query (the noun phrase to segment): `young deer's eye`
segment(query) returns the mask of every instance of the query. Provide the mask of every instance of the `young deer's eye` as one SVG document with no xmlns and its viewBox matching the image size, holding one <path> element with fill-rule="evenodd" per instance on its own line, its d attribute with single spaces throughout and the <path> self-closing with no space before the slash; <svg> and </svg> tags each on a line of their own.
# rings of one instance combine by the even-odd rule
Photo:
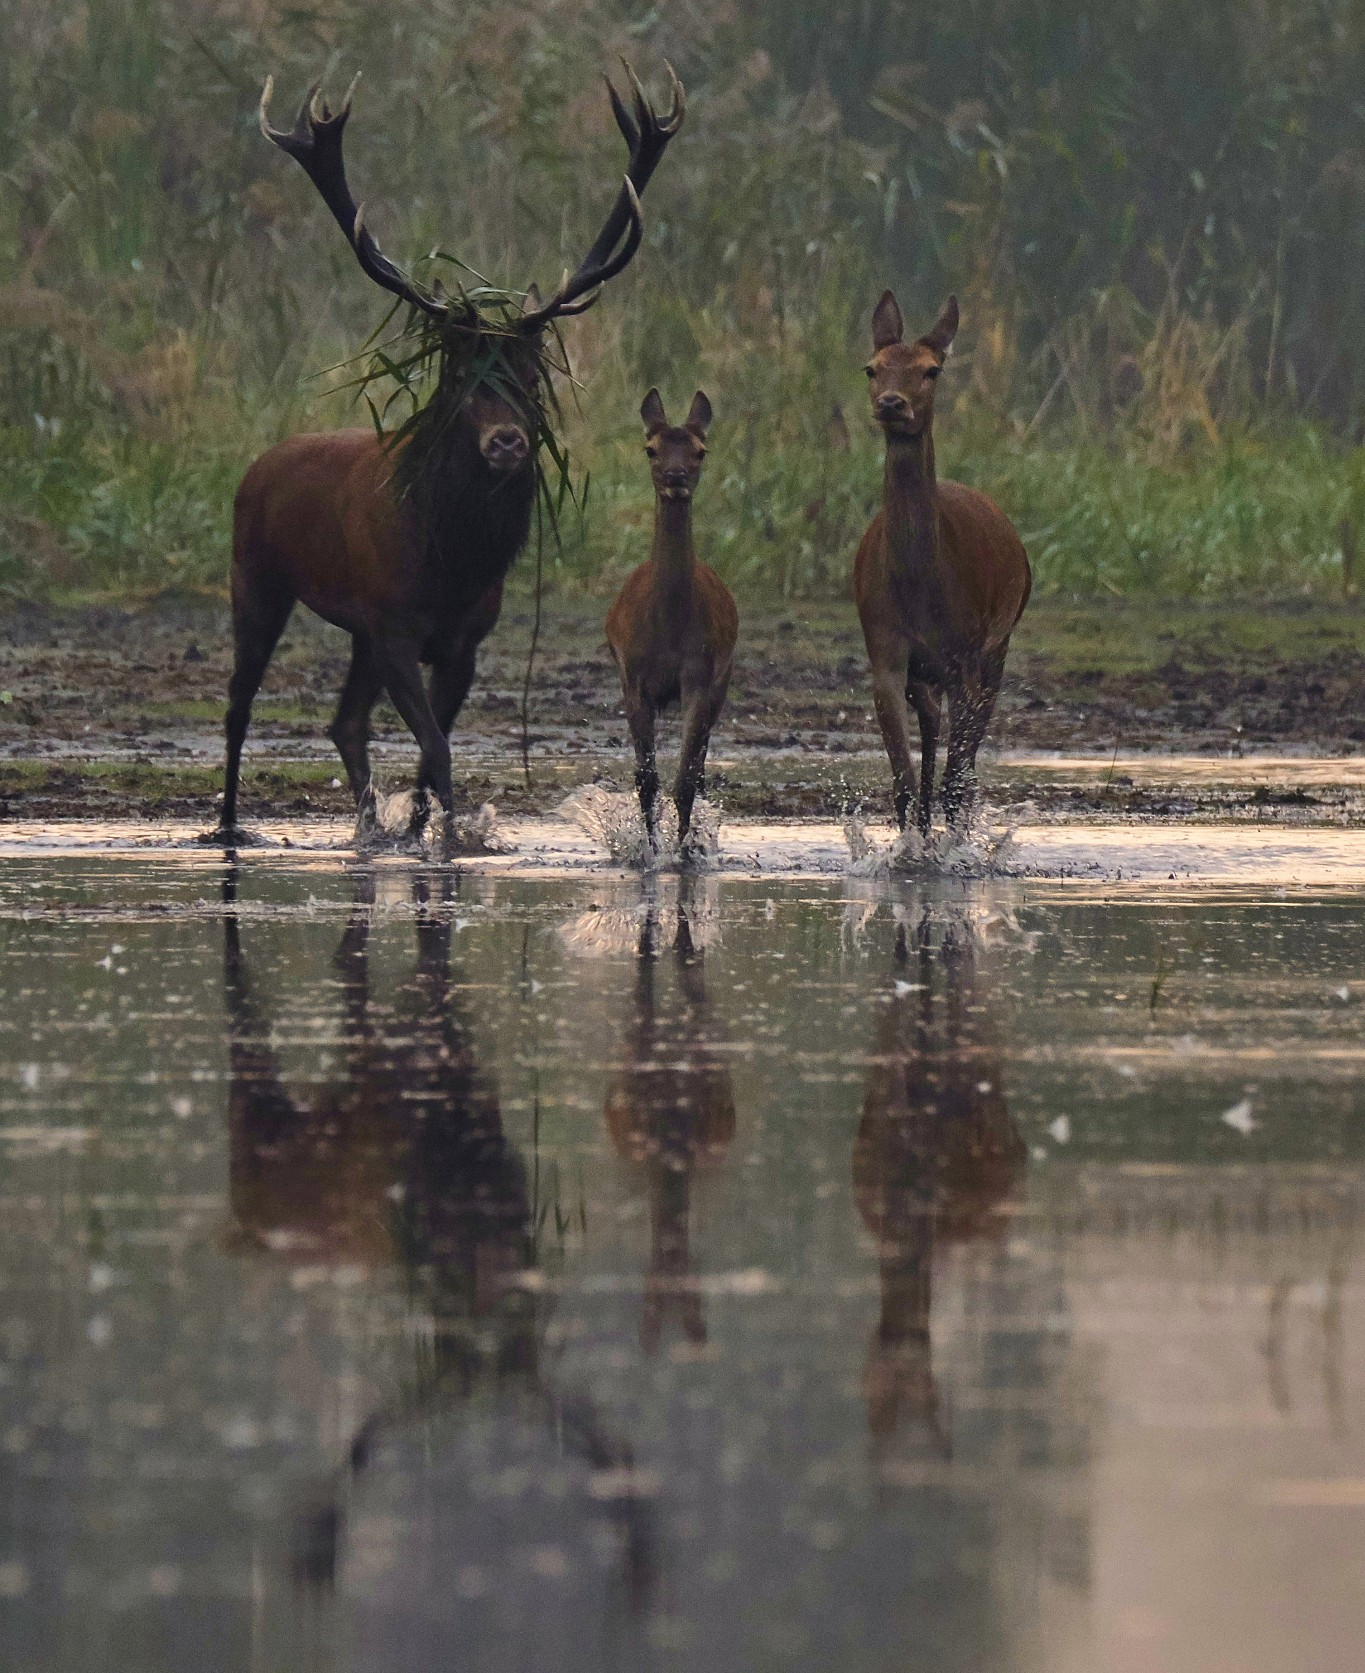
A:
<svg viewBox="0 0 1365 1673">
<path fill-rule="evenodd" d="M 925 369 L 925 377 L 931 381 L 935 380 L 940 376 L 941 368 L 934 366 Z"/>
</svg>

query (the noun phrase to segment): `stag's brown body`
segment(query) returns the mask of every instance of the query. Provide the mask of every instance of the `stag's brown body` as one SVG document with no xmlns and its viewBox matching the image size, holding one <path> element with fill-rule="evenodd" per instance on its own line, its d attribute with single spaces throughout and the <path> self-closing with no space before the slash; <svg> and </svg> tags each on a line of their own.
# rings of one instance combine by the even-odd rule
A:
<svg viewBox="0 0 1365 1673">
<path fill-rule="evenodd" d="M 651 844 L 656 840 L 658 777 L 655 738 L 657 716 L 670 704 L 680 703 L 682 714 L 681 742 L 673 798 L 677 811 L 679 844 L 687 841 L 695 798 L 704 791 L 705 766 L 710 737 L 726 700 L 738 631 L 738 615 L 732 595 L 714 571 L 698 559 L 692 535 L 692 498 L 699 480 L 712 408 L 699 390 L 685 426 L 669 426 L 657 389 L 650 390 L 641 409 L 656 496 L 655 525 L 651 557 L 628 577 L 606 618 L 606 636 L 621 678 L 624 706 L 636 758 L 636 787 Z"/>
<path fill-rule="evenodd" d="M 419 285 L 388 260 L 366 227 L 346 180 L 341 145 L 352 96 L 334 116 L 311 89 L 290 132 L 268 124 L 269 82 L 262 99 L 261 123 L 265 136 L 300 162 L 344 232 L 364 273 L 415 313 L 439 324 L 445 352 L 473 354 L 472 336 L 483 334 L 489 368 L 471 390 L 451 396 L 460 403 L 451 424 L 441 408 L 434 443 L 413 453 L 423 413 L 403 440 L 387 443 L 368 430 L 293 437 L 256 460 L 241 484 L 235 506 L 232 581 L 235 657 L 226 722 L 226 767 L 220 827 L 207 839 L 230 844 L 242 838 L 236 814 L 241 754 L 256 693 L 292 609 L 300 602 L 352 636 L 352 662 L 331 730 L 361 812 L 374 803 L 367 748 L 370 711 L 385 689 L 420 746 L 419 791 L 433 791 L 448 814 L 453 805 L 448 735 L 473 680 L 477 647 L 497 620 L 504 576 L 527 541 L 536 493 L 535 450 L 542 438 L 545 394 L 539 343 L 553 321 L 582 311 L 637 252 L 642 235 L 639 198 L 683 117 L 685 98 L 675 76 L 673 107 L 661 118 L 633 77 L 634 115 L 611 88 L 613 111 L 630 148 L 630 164 L 615 204 L 587 257 L 543 306 L 533 295 L 520 317 L 502 322 L 495 335 L 471 306 Z M 430 688 L 423 683 L 422 664 L 432 668 Z"/>
<path fill-rule="evenodd" d="M 949 704 L 950 732 L 942 798 L 950 823 L 964 818 L 972 802 L 976 754 L 991 718 L 1002 678 L 1010 636 L 1031 594 L 1031 573 L 1023 544 L 1007 517 L 990 499 L 972 488 L 936 478 L 932 427 L 934 387 L 957 327 L 957 304 L 951 299 L 930 333 L 907 347 L 896 299 L 887 291 L 874 316 L 874 357 L 867 367 L 874 413 L 887 438 L 883 506 L 865 534 L 855 561 L 854 591 L 872 670 L 876 712 L 892 768 L 897 821 L 903 829 L 916 791 L 910 706 L 916 711 L 921 749 L 917 823 L 929 831 L 943 699 Z"/>
</svg>

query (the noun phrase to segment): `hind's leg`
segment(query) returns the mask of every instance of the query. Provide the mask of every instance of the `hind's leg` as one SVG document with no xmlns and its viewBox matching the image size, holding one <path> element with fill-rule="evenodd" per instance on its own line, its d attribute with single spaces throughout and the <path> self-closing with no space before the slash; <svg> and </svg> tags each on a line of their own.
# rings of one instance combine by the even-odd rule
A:
<svg viewBox="0 0 1365 1673">
<path fill-rule="evenodd" d="M 724 705 L 728 675 L 715 686 L 683 695 L 683 723 L 678 770 L 673 793 L 678 817 L 678 842 L 681 850 L 688 836 L 695 798 L 704 793 L 706 760 L 711 733 Z"/>
<path fill-rule="evenodd" d="M 918 827 L 922 835 L 928 836 L 931 826 L 933 790 L 937 750 L 941 723 L 941 695 L 922 682 L 912 681 L 907 686 L 907 694 L 918 718 L 921 738 L 921 770 L 918 806 Z"/>
<path fill-rule="evenodd" d="M 250 719 L 253 701 L 295 602 L 290 595 L 266 595 L 234 600 L 235 660 L 229 688 L 229 704 L 226 716 L 226 755 L 223 804 L 219 828 L 211 837 L 226 843 L 241 835 L 237 823 L 237 804 L 241 754 Z"/>
<path fill-rule="evenodd" d="M 383 688 L 383 680 L 376 666 L 370 641 L 358 635 L 353 637 L 351 662 L 329 733 L 341 757 L 357 807 L 362 810 L 373 802 L 374 796 L 368 752 L 369 726 L 371 711 Z"/>
<path fill-rule="evenodd" d="M 655 713 L 649 698 L 640 690 L 628 690 L 625 694 L 625 710 L 636 758 L 635 782 L 643 819 L 651 848 L 657 847 L 657 806 L 659 783 L 655 746 Z"/>
<path fill-rule="evenodd" d="M 975 767 L 977 752 L 991 719 L 1003 670 L 1003 652 L 985 666 L 976 680 L 966 681 L 952 693 L 950 700 L 950 732 L 947 764 L 943 788 L 943 804 L 950 827 L 961 827 L 970 815 L 975 796 Z"/>
</svg>

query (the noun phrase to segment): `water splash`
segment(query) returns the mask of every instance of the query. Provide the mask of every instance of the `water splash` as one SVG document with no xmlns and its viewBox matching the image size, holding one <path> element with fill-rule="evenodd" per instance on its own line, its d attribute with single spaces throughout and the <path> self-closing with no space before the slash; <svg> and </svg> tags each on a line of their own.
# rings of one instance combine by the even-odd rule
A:
<svg viewBox="0 0 1365 1673">
<path fill-rule="evenodd" d="M 353 836 L 357 852 L 363 855 L 398 854 L 421 858 L 445 858 L 462 855 L 510 852 L 512 845 L 500 834 L 497 810 L 492 803 L 485 803 L 471 813 L 458 813 L 448 818 L 425 794 L 408 790 L 386 795 L 378 794 L 372 806 L 361 809 Z"/>
<path fill-rule="evenodd" d="M 843 826 L 849 853 L 848 875 L 867 878 L 904 877 L 945 877 L 982 878 L 1011 875 L 1009 857 L 1014 841 L 1015 827 L 995 823 L 993 809 L 980 805 L 965 824 L 933 829 L 926 838 L 914 827 L 898 833 L 887 843 L 871 835 L 860 813 L 851 814 Z"/>
<path fill-rule="evenodd" d="M 676 810 L 669 798 L 660 797 L 655 846 L 651 847 L 636 795 L 610 791 L 598 785 L 586 785 L 571 793 L 556 812 L 602 846 L 614 862 L 645 873 L 684 868 L 692 870 L 709 870 L 719 851 L 720 811 L 701 797 L 695 802 L 688 837 L 679 848 Z"/>
</svg>

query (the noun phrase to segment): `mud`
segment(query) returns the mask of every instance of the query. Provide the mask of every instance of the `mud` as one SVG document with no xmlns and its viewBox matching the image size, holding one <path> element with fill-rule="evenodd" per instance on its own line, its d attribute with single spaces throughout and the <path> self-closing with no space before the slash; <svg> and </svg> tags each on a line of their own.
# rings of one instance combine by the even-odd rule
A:
<svg viewBox="0 0 1365 1673">
<path fill-rule="evenodd" d="M 1354 605 L 1266 609 L 1063 605 L 1039 600 L 1020 627 L 982 773 L 996 802 L 1042 819 L 1206 818 L 1353 824 L 1365 810 L 1359 786 L 1344 782 L 1339 762 L 1365 747 L 1365 619 Z M 143 611 L 15 612 L 0 629 L 0 818 L 211 817 L 220 774 L 220 717 L 230 664 L 230 630 L 222 607 L 165 604 Z M 714 742 L 710 790 L 730 818 L 838 817 L 856 807 L 881 811 L 888 792 L 857 623 L 847 603 L 746 609 L 730 704 Z M 479 680 L 455 734 L 457 775 L 472 806 L 491 800 L 506 815 L 545 814 L 585 783 L 628 790 L 632 771 L 615 678 L 601 636 L 601 600 L 557 597 L 547 602 L 529 713 L 530 782 L 522 771 L 520 702 L 532 616 L 524 601 L 513 605 L 484 649 Z M 250 818 L 345 814 L 350 804 L 325 729 L 347 665 L 345 637 L 301 617 L 286 637 L 261 695 L 249 744 L 243 799 Z M 386 790 L 410 783 L 414 748 L 395 714 L 383 704 L 375 715 L 375 762 Z M 1151 751 L 1204 756 L 1227 763 L 1209 775 L 1143 770 Z"/>
</svg>

